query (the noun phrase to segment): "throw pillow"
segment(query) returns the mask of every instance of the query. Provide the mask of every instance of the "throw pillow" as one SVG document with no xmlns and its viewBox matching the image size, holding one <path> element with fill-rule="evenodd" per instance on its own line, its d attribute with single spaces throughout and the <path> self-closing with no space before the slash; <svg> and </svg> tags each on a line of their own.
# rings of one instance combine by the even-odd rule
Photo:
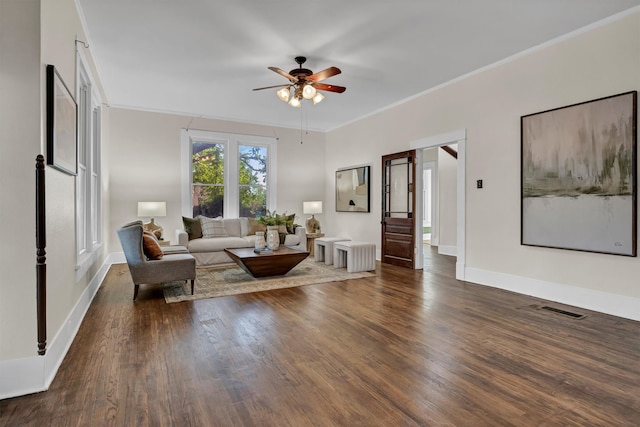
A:
<svg viewBox="0 0 640 427">
<path fill-rule="evenodd" d="M 143 251 L 146 257 L 150 260 L 160 260 L 163 256 L 163 252 L 158 242 L 155 238 L 151 233 L 145 232 L 142 237 L 143 237 Z"/>
<path fill-rule="evenodd" d="M 295 234 L 295 223 L 294 225 L 295 214 L 290 214 L 292 215 L 285 216 L 285 223 L 286 229 L 289 234 Z"/>
<path fill-rule="evenodd" d="M 223 220 L 220 218 L 211 218 L 200 216 L 198 217 L 201 223 L 203 238 L 228 237 L 228 234 L 225 228 Z"/>
<path fill-rule="evenodd" d="M 259 231 L 266 232 L 266 227 L 265 225 L 260 223 L 257 219 L 253 218 L 248 218 L 248 231 L 247 235 L 254 235 Z"/>
<path fill-rule="evenodd" d="M 154 233 L 151 233 L 153 232 L 147 230 L 143 230 L 143 235 L 144 235 L 148 236 L 152 238 L 159 244 L 158 240 Z"/>
<path fill-rule="evenodd" d="M 188 241 L 196 238 L 200 238 L 203 236 L 201 224 L 199 217 L 194 219 L 182 216 L 183 226 L 188 235 Z"/>
</svg>

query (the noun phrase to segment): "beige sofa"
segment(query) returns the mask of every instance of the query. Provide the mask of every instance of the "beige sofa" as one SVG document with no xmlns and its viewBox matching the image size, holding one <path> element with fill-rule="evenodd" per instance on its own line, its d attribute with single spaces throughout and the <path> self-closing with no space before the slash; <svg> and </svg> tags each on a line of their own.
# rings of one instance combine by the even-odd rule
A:
<svg viewBox="0 0 640 427">
<path fill-rule="evenodd" d="M 248 218 L 222 218 L 227 236 L 223 237 L 196 238 L 189 240 L 189 234 L 183 229 L 176 230 L 176 244 L 187 247 L 188 251 L 196 260 L 196 267 L 202 267 L 233 262 L 224 251 L 224 249 L 231 248 L 237 248 L 254 247 L 255 243 L 255 234 L 249 235 L 250 230 Z M 300 226 L 295 228 L 295 234 L 286 234 L 284 244 L 302 250 L 307 250 L 307 246 L 306 231 L 305 227 Z"/>
</svg>

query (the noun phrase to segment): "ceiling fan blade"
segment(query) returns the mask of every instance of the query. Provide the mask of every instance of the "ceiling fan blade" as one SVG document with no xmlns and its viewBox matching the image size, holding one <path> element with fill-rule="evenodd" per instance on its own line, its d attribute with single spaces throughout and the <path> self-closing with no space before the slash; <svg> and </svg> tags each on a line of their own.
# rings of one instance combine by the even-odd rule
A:
<svg viewBox="0 0 640 427">
<path fill-rule="evenodd" d="M 315 83 L 313 86 L 318 90 L 329 91 L 333 92 L 342 93 L 346 90 L 346 87 L 339 86 L 320 83 Z"/>
<path fill-rule="evenodd" d="M 282 85 L 267 86 L 269 87 L 254 88 L 253 91 L 268 89 L 282 87 L 287 87 L 292 85 L 290 84 L 280 84 Z"/>
<path fill-rule="evenodd" d="M 297 82 L 297 78 L 279 68 L 275 67 L 269 67 L 267 68 L 277 73 L 291 81 L 293 83 Z"/>
<path fill-rule="evenodd" d="M 341 73 L 340 69 L 336 67 L 330 67 L 326 69 L 316 73 L 308 77 L 306 79 L 314 82 L 318 82 L 333 76 Z"/>
</svg>

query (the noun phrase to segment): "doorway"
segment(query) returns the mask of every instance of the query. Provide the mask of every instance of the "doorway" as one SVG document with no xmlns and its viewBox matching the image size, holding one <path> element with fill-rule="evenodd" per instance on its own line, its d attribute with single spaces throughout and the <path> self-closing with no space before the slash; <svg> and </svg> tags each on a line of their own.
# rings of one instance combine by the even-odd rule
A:
<svg viewBox="0 0 640 427">
<path fill-rule="evenodd" d="M 436 213 L 437 199 L 437 163 L 434 161 L 425 161 L 423 164 L 423 171 L 422 175 L 423 183 L 422 231 L 423 244 L 433 244 L 437 245 L 437 217 Z"/>
<path fill-rule="evenodd" d="M 419 165 L 423 163 L 423 149 L 438 147 L 454 144 L 458 145 L 456 179 L 457 177 L 456 214 L 456 279 L 465 280 L 466 231 L 466 128 L 455 131 L 409 142 L 411 148 L 416 150 L 416 159 Z M 421 221 L 416 221 L 416 237 L 414 245 L 416 254 L 415 259 L 415 269 L 423 269 L 423 260 L 422 225 Z M 416 217 L 423 218 L 423 179 L 416 179 Z"/>
</svg>

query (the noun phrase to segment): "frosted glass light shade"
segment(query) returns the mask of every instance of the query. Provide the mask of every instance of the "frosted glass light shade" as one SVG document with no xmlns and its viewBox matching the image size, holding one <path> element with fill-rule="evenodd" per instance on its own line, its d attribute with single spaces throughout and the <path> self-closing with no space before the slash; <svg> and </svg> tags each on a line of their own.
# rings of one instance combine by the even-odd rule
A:
<svg viewBox="0 0 640 427">
<path fill-rule="evenodd" d="M 319 92 L 317 92 L 313 98 L 312 97 L 314 106 L 315 105 L 322 101 L 325 97 L 324 95 L 323 95 Z"/>
<path fill-rule="evenodd" d="M 289 88 L 283 88 L 277 91 L 277 95 L 280 100 L 284 102 L 288 102 L 289 100 L 290 92 Z"/>
<path fill-rule="evenodd" d="M 301 106 L 301 102 L 299 98 L 295 97 L 294 97 L 289 101 L 289 105 L 290 105 L 293 107 L 299 107 Z"/>
<path fill-rule="evenodd" d="M 312 99 L 316 94 L 316 88 L 309 84 L 306 84 L 303 89 L 302 94 L 305 99 Z"/>
</svg>

